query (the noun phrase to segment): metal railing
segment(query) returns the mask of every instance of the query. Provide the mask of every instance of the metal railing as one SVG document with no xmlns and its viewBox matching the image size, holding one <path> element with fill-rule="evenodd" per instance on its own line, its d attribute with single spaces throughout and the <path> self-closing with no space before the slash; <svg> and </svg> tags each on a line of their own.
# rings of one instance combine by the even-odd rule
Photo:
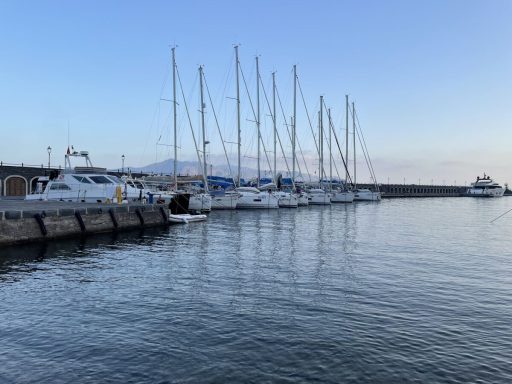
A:
<svg viewBox="0 0 512 384">
<path fill-rule="evenodd" d="M 47 169 L 49 168 L 46 165 L 42 164 L 37 164 L 37 165 L 21 163 L 22 164 L 12 163 L 6 163 L 2 161 L 0 161 L 0 167 L 6 166 L 13 167 L 23 167 Z M 60 165 L 57 166 L 51 166 L 50 169 L 62 169 L 62 166 Z"/>
</svg>

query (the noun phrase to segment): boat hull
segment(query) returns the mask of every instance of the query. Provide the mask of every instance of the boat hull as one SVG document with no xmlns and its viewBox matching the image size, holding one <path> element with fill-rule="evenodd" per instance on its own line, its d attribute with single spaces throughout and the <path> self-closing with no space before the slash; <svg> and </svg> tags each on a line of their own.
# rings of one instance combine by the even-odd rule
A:
<svg viewBox="0 0 512 384">
<path fill-rule="evenodd" d="M 207 216 L 203 214 L 196 215 L 186 214 L 170 214 L 169 217 L 169 222 L 174 223 L 187 224 L 191 222 L 205 221 L 207 218 Z"/>
<path fill-rule="evenodd" d="M 232 209 L 236 209 L 239 198 L 239 194 L 225 194 L 227 195 L 217 196 L 212 196 L 211 205 L 211 209 L 216 210 Z"/>
<path fill-rule="evenodd" d="M 189 199 L 189 205 L 188 207 L 189 211 L 206 212 L 207 212 L 211 211 L 212 207 L 212 199 L 210 195 L 202 193 L 195 195 L 191 195 Z"/>
<path fill-rule="evenodd" d="M 350 192 L 335 192 L 332 194 L 331 201 L 333 203 L 352 203 L 354 200 L 354 193 Z"/>
<path fill-rule="evenodd" d="M 270 193 L 262 192 L 258 194 L 250 193 L 244 193 L 242 192 L 236 206 L 237 209 L 274 209 L 279 208 L 278 199 L 277 197 Z"/>
<path fill-rule="evenodd" d="M 479 189 L 469 188 L 467 192 L 467 196 L 472 197 L 482 197 L 486 198 L 501 197 L 504 195 L 505 189 L 503 188 L 487 189 Z"/>
<path fill-rule="evenodd" d="M 381 193 L 379 192 L 375 192 L 368 190 L 360 190 L 354 192 L 354 201 L 380 201 L 381 199 Z"/>
</svg>

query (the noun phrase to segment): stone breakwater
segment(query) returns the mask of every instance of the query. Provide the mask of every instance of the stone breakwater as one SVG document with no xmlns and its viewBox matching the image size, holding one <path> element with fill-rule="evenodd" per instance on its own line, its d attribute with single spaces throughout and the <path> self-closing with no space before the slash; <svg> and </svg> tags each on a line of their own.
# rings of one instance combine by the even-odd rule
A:
<svg viewBox="0 0 512 384">
<path fill-rule="evenodd" d="M 94 204 L 55 202 L 14 200 L 10 201 L 0 199 L 0 246 L 5 245 L 18 244 L 97 233 L 119 231 L 137 228 L 169 225 L 169 209 L 162 205 L 134 204 Z"/>
</svg>

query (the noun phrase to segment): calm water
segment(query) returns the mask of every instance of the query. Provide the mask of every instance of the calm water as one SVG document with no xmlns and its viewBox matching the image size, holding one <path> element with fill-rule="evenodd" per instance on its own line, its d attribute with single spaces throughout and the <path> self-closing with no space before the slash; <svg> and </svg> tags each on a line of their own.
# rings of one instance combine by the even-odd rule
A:
<svg viewBox="0 0 512 384">
<path fill-rule="evenodd" d="M 150 231 L 120 234 L 13 249 L 0 249 L 0 383 L 167 383 L 362 382 L 385 383 L 465 383 L 512 383 L 512 212 L 491 225 L 490 220 L 512 207 L 512 198 L 485 200 L 465 198 L 439 199 L 405 199 L 327 207 L 311 207 L 297 210 L 213 212 L 207 222 Z"/>
</svg>

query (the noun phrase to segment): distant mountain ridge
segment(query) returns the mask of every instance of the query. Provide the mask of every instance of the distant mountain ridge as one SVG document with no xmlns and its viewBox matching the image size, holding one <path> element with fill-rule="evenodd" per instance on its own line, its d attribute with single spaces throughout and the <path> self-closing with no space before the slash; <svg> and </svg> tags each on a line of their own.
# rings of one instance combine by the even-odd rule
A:
<svg viewBox="0 0 512 384">
<path fill-rule="evenodd" d="M 174 159 L 168 159 L 163 161 L 154 163 L 141 167 L 127 167 L 133 172 L 138 172 L 162 175 L 170 175 L 173 173 L 174 163 Z M 197 175 L 201 174 L 201 168 L 197 161 L 177 161 L 177 171 L 178 175 L 186 176 L 189 175 Z M 229 177 L 229 168 L 226 163 L 221 165 L 208 165 L 207 171 L 209 175 L 213 173 L 212 175 Z M 257 174 L 257 170 L 246 167 L 241 167 L 242 176 L 246 178 L 255 177 Z M 232 167 L 233 177 L 236 176 L 237 167 Z"/>
</svg>

